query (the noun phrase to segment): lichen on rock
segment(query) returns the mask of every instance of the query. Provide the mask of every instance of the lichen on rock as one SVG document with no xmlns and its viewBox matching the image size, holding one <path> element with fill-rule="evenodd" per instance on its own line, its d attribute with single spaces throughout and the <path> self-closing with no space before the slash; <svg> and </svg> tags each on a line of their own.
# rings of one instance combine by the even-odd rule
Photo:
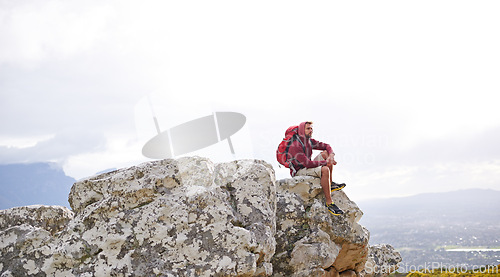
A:
<svg viewBox="0 0 500 277">
<path fill-rule="evenodd" d="M 358 222 L 361 217 L 362 213 L 356 204 L 350 200 L 343 191 L 332 192 L 332 200 L 346 212 L 342 216 L 332 216 L 325 207 L 319 178 L 304 176 L 296 177 L 278 181 L 277 239 L 277 244 L 284 247 L 278 247 L 274 260 L 275 270 L 285 276 L 293 275 L 302 276 L 309 276 L 313 274 L 328 274 L 331 270 L 338 273 L 350 270 L 361 272 L 367 259 L 369 232 L 362 226 Z M 309 255 L 307 259 L 295 257 L 302 251 L 317 253 L 313 255 Z"/>
<path fill-rule="evenodd" d="M 14 208 L 0 211 L 0 276 L 259 276 L 331 276 L 335 274 L 353 272 L 361 274 L 365 268 L 365 261 L 383 261 L 375 255 L 396 255 L 394 249 L 383 252 L 371 250 L 369 258 L 368 231 L 358 223 L 363 212 L 342 191 L 333 193 L 334 199 L 346 212 L 345 216 L 334 217 L 325 211 L 318 178 L 299 177 L 276 181 L 273 168 L 266 162 L 258 160 L 244 160 L 215 164 L 206 158 L 188 157 L 186 158 L 153 161 L 80 180 L 73 185 L 68 200 L 73 211 L 63 207 L 49 206 L 33 206 Z"/>
</svg>

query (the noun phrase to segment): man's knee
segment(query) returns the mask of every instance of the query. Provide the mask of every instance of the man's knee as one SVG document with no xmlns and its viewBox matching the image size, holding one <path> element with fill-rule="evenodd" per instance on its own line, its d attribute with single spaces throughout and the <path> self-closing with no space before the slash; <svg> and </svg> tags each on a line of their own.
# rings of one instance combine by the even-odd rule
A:
<svg viewBox="0 0 500 277">
<path fill-rule="evenodd" d="M 328 166 L 322 166 L 321 171 L 322 176 L 329 175 L 330 173 L 330 168 L 329 170 Z"/>
<path fill-rule="evenodd" d="M 321 152 L 321 154 L 324 160 L 326 160 L 327 159 L 329 155 L 327 151 L 325 150 Z"/>
</svg>

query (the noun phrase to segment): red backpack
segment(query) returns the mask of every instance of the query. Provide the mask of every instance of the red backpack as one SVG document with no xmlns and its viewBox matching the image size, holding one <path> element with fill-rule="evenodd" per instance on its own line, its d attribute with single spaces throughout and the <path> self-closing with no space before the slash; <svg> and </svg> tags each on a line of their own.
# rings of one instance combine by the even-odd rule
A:
<svg viewBox="0 0 500 277">
<path fill-rule="evenodd" d="M 290 156 L 288 152 L 290 146 L 294 140 L 298 140 L 302 145 L 305 153 L 305 147 L 301 140 L 299 139 L 298 132 L 298 126 L 292 126 L 287 129 L 285 133 L 285 137 L 282 141 L 278 146 L 276 153 L 277 158 L 278 162 L 287 168 L 294 165 L 290 162 L 295 159 L 294 158 Z"/>
</svg>

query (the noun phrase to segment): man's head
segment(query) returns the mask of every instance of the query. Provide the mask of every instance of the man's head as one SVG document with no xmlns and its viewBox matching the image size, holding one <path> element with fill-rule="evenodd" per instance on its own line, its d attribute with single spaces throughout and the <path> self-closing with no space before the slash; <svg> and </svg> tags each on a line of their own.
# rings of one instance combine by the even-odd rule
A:
<svg viewBox="0 0 500 277">
<path fill-rule="evenodd" d="M 311 138 L 313 133 L 313 122 L 307 121 L 305 124 L 305 136 L 309 138 Z"/>
</svg>

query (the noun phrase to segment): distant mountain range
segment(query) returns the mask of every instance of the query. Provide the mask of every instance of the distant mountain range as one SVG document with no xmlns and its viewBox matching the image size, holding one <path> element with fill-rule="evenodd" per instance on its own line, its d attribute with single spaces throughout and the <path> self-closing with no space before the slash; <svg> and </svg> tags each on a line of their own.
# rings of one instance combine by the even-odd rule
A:
<svg viewBox="0 0 500 277">
<path fill-rule="evenodd" d="M 402 253 L 403 262 L 412 265 L 421 265 L 435 263 L 454 265 L 460 264 L 469 266 L 478 265 L 500 265 L 500 252 L 447 252 L 448 248 L 500 248 L 500 191 L 485 189 L 469 189 L 442 193 L 427 193 L 408 197 L 363 201 L 357 203 L 364 213 L 360 223 L 370 230 L 370 244 L 389 243 Z"/>
<path fill-rule="evenodd" d="M 363 201 L 359 201 L 358 204 L 365 214 L 363 218 L 367 223 L 376 222 L 381 219 L 388 220 L 386 219 L 412 216 L 412 221 L 419 220 L 450 220 L 471 221 L 500 219 L 500 191 L 488 189 L 469 189 L 439 193 L 427 193 L 406 197 Z"/>
<path fill-rule="evenodd" d="M 5 209 L 18 206 L 24 206 L 37 204 L 52 205 L 59 205 L 69 207 L 68 197 L 71 187 L 76 180 L 65 175 L 64 171 L 55 164 L 47 163 L 33 163 L 31 164 L 16 164 L 0 165 L 0 209 Z"/>
</svg>

